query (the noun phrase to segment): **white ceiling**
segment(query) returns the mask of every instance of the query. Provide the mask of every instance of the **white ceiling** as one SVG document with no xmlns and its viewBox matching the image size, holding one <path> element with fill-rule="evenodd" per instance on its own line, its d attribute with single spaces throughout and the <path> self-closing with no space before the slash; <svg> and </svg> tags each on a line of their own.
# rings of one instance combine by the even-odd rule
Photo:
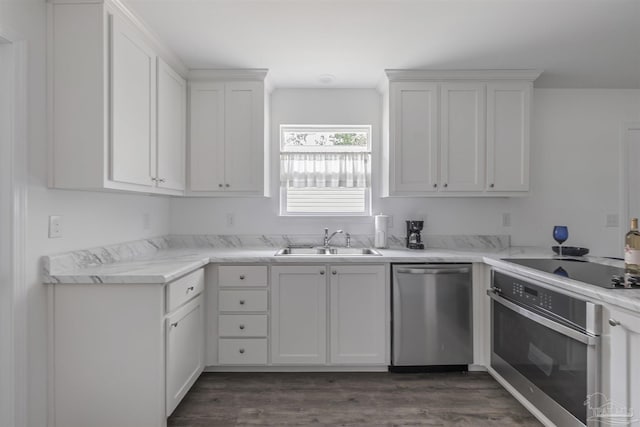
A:
<svg viewBox="0 0 640 427">
<path fill-rule="evenodd" d="M 276 87 L 376 87 L 387 68 L 412 69 L 509 69 L 538 68 L 545 71 L 535 83 L 535 87 L 572 88 L 640 88 L 640 0 L 123 0 L 180 57 L 188 68 L 268 68 L 271 81 Z M 320 83 L 319 76 L 323 74 L 335 75 L 335 81 L 330 84 Z"/>
</svg>

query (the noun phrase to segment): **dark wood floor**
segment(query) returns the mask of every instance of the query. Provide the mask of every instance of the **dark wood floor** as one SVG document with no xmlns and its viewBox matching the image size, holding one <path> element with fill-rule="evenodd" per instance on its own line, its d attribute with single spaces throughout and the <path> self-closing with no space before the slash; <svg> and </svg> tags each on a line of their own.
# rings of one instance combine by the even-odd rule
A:
<svg viewBox="0 0 640 427">
<path fill-rule="evenodd" d="M 169 419 L 168 427 L 239 426 L 413 426 L 417 425 L 440 426 L 541 426 L 538 421 L 491 377 L 485 373 L 440 373 L 418 374 L 366 373 L 205 373 L 199 379 Z"/>
</svg>

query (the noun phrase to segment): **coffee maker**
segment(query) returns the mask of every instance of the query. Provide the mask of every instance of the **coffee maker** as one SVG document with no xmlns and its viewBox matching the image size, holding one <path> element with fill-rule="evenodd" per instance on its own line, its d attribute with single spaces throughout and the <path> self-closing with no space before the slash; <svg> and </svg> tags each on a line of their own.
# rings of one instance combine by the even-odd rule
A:
<svg viewBox="0 0 640 427">
<path fill-rule="evenodd" d="M 410 249 L 424 249 L 424 244 L 422 243 L 421 234 L 424 225 L 424 221 L 408 220 L 406 222 L 407 235 L 406 240 L 406 247 Z"/>
</svg>

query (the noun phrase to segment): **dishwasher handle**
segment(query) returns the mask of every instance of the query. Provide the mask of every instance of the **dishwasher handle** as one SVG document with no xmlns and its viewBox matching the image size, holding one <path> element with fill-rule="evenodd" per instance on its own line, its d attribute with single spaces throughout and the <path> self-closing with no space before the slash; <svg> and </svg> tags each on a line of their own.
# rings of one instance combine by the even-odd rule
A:
<svg viewBox="0 0 640 427">
<path fill-rule="evenodd" d="M 469 273 L 470 270 L 469 267 L 441 267 L 437 268 L 425 267 L 413 267 L 409 268 L 400 268 L 395 271 L 398 273 L 407 274 L 430 275 L 453 274 L 464 274 Z"/>
</svg>

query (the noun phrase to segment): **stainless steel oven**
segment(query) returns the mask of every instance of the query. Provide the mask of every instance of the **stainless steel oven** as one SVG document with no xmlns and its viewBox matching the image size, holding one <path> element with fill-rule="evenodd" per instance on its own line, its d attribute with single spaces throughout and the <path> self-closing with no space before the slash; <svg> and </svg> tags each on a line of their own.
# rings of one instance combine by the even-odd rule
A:
<svg viewBox="0 0 640 427">
<path fill-rule="evenodd" d="M 588 419 L 589 407 L 598 396 L 599 382 L 601 306 L 551 290 L 547 284 L 502 271 L 492 270 L 492 288 L 488 293 L 491 299 L 491 367 L 548 418 L 558 426 L 596 426 L 598 421 Z"/>
</svg>

